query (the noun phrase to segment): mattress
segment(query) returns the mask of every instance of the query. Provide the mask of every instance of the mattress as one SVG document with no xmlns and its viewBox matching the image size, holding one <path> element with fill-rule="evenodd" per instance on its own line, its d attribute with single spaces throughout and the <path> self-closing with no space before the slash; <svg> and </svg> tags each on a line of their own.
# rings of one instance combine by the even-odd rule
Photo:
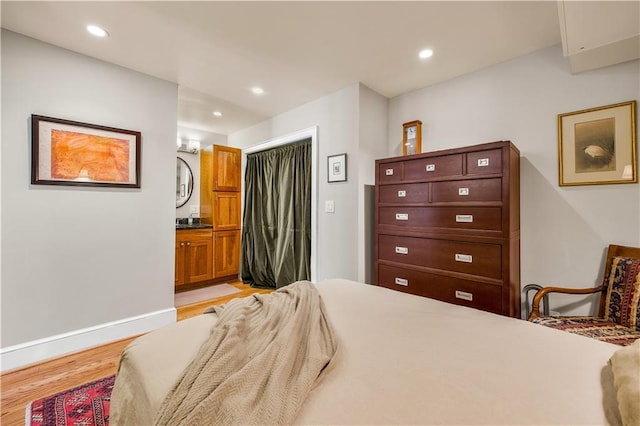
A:
<svg viewBox="0 0 640 426">
<path fill-rule="evenodd" d="M 348 280 L 334 279 L 317 284 L 339 342 L 337 355 L 308 397 L 297 416 L 296 424 L 616 424 L 620 423 L 608 361 L 618 346 L 519 320 Z M 139 338 L 124 350 L 111 402 L 111 422 L 117 424 L 120 415 L 135 416 L 137 424 L 151 424 L 162 401 L 194 356 L 216 322 L 215 315 L 205 314 L 167 326 Z"/>
</svg>

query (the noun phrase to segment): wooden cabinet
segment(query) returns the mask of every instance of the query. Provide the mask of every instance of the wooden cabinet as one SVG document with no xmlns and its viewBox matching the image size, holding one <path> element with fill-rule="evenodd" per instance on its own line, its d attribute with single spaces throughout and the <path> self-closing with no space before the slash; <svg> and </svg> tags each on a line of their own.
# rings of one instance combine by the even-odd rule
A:
<svg viewBox="0 0 640 426">
<path fill-rule="evenodd" d="M 214 240 L 215 262 L 214 266 L 216 278 L 225 276 L 236 275 L 239 273 L 240 255 L 240 233 L 239 229 L 234 231 L 220 231 L 214 233 Z"/>
<path fill-rule="evenodd" d="M 241 150 L 235 148 L 215 145 L 213 147 L 213 191 L 235 191 L 239 192 L 241 189 Z"/>
<path fill-rule="evenodd" d="M 520 231 L 519 208 L 519 150 L 508 141 L 503 141 L 435 152 L 376 160 L 376 281 L 378 285 L 398 290 L 514 317 L 520 317 Z"/>
<path fill-rule="evenodd" d="M 195 229 L 193 230 L 177 230 L 176 235 L 175 258 L 175 285 L 178 286 L 213 279 L 213 255 L 214 251 L 212 229 Z"/>
<path fill-rule="evenodd" d="M 215 145 L 209 149 L 201 150 L 201 165 L 200 210 L 201 222 L 213 226 L 212 242 L 213 246 L 213 278 L 220 278 L 239 274 L 241 214 L 241 149 Z"/>
<path fill-rule="evenodd" d="M 232 230 L 240 229 L 240 217 L 241 201 L 240 192 L 226 192 L 214 191 L 212 199 L 212 212 L 213 210 L 212 221 L 215 231 Z"/>
</svg>

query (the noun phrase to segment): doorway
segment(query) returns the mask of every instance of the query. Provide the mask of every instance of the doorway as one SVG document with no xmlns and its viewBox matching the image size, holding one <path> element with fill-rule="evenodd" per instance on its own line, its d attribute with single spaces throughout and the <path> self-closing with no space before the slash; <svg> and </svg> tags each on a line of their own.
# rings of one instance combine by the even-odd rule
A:
<svg viewBox="0 0 640 426">
<path fill-rule="evenodd" d="M 243 150 L 243 175 L 246 175 L 247 159 L 247 154 L 252 154 L 270 150 L 275 148 L 294 144 L 306 140 L 310 140 L 311 148 L 311 185 L 310 196 L 311 206 L 310 210 L 311 218 L 311 227 L 310 262 L 309 260 L 311 281 L 315 282 L 317 278 L 317 225 L 318 221 L 317 208 L 317 184 L 318 180 L 317 153 L 318 142 L 317 137 L 318 133 L 317 126 L 316 126 L 264 142 L 263 142 Z M 244 214 L 245 205 L 243 202 L 243 218 Z"/>
</svg>

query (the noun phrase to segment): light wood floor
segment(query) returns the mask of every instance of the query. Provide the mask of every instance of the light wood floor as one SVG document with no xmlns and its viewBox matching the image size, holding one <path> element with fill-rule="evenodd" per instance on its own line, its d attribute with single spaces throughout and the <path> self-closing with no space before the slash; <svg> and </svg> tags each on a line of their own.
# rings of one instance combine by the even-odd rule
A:
<svg viewBox="0 0 640 426">
<path fill-rule="evenodd" d="M 26 367 L 6 372 L 0 376 L 0 407 L 1 411 L 0 424 L 5 426 L 14 425 L 24 425 L 25 407 L 29 402 L 115 373 L 117 368 L 121 352 L 136 336 L 127 339 L 121 340 Z M 267 293 L 271 290 L 254 289 L 240 282 L 230 282 L 241 292 L 219 298 L 177 308 L 177 316 L 179 321 L 202 313 L 209 306 L 226 303 L 233 298 L 243 297 L 256 293 Z"/>
</svg>

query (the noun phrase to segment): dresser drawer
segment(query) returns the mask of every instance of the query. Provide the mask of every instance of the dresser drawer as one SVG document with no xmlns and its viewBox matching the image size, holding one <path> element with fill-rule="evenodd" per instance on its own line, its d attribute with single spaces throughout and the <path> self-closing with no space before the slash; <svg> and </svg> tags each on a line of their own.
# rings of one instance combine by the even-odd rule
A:
<svg viewBox="0 0 640 426">
<path fill-rule="evenodd" d="M 414 183 L 412 184 L 383 185 L 379 187 L 379 203 L 428 203 L 429 187 L 429 183 Z"/>
<path fill-rule="evenodd" d="M 502 313 L 502 291 L 500 286 L 481 283 L 470 280 L 466 280 L 380 264 L 378 268 L 377 284 L 381 286 L 404 292 L 432 298 L 443 301 L 496 313 Z"/>
<path fill-rule="evenodd" d="M 438 178 L 459 176 L 462 175 L 462 155 L 457 154 L 418 159 L 406 161 L 404 167 L 404 176 L 403 180 L 407 181 L 420 180 L 424 181 Z"/>
<path fill-rule="evenodd" d="M 489 174 L 502 174 L 502 149 L 492 149 L 492 150 L 469 152 L 467 155 L 467 165 L 466 170 L 468 175 Z"/>
<path fill-rule="evenodd" d="M 395 207 L 378 207 L 378 225 L 390 225 L 404 227 L 439 228 L 445 228 L 467 230 L 481 230 L 500 231 L 502 224 L 502 212 L 501 207 L 411 207 L 393 206 Z"/>
<path fill-rule="evenodd" d="M 380 234 L 378 241 L 378 259 L 448 271 L 452 271 L 498 279 L 502 278 L 501 244 L 493 244 L 411 237 Z"/>
<path fill-rule="evenodd" d="M 501 188 L 502 182 L 501 178 L 492 178 L 488 179 L 465 180 L 455 181 L 432 182 L 432 202 L 466 202 L 489 201 L 502 201 L 502 192 Z"/>
<path fill-rule="evenodd" d="M 400 182 L 402 181 L 403 173 L 404 162 L 401 161 L 397 162 L 392 162 L 379 164 L 378 177 L 378 183 L 385 183 Z"/>
</svg>

